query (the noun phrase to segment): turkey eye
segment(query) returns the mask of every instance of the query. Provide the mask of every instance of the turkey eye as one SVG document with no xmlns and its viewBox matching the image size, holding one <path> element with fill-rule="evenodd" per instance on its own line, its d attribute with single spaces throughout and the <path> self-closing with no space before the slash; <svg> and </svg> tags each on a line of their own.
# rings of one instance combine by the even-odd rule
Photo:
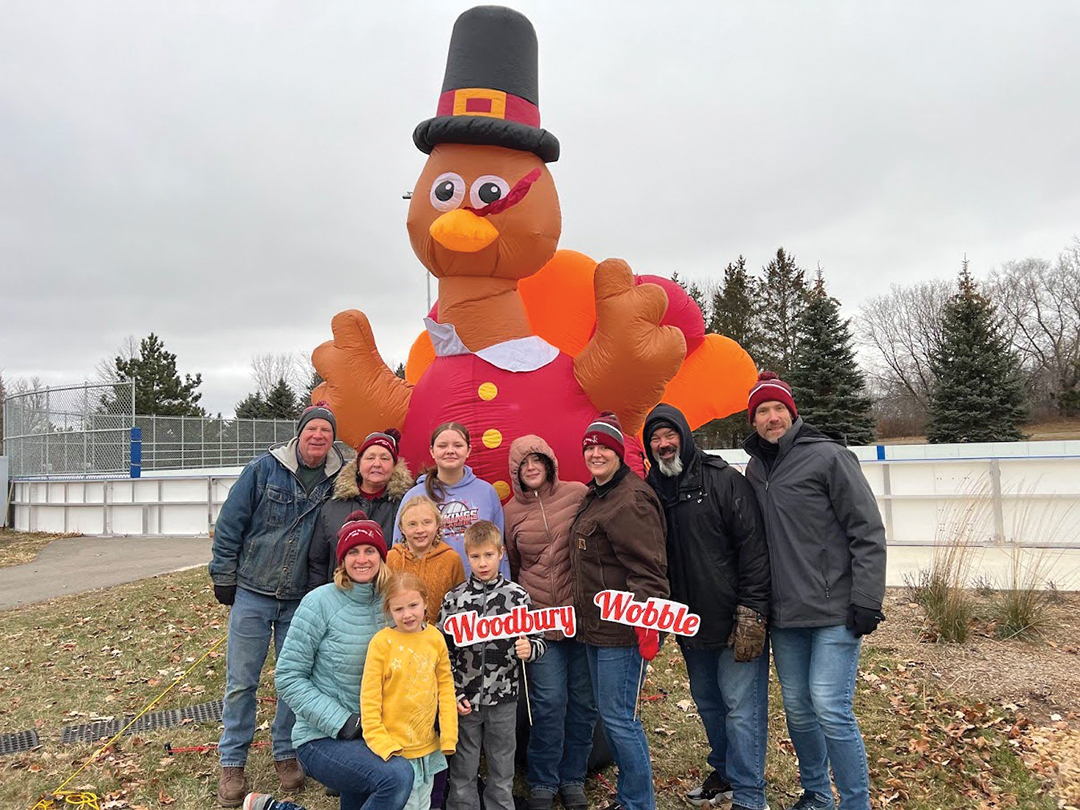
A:
<svg viewBox="0 0 1080 810">
<path fill-rule="evenodd" d="M 458 207 L 464 197 L 466 184 L 459 174 L 448 172 L 440 175 L 434 180 L 430 192 L 430 200 L 433 207 L 441 211 L 449 211 Z"/>
<path fill-rule="evenodd" d="M 493 175 L 486 175 L 478 178 L 472 183 L 470 194 L 471 202 L 474 208 L 479 209 L 505 197 L 509 192 L 510 188 L 508 183 L 503 178 Z"/>
</svg>

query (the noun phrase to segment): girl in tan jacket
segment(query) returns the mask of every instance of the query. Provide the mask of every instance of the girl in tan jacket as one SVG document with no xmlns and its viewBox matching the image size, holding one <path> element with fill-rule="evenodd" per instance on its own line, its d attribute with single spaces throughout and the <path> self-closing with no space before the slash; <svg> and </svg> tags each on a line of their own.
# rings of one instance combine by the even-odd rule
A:
<svg viewBox="0 0 1080 810">
<path fill-rule="evenodd" d="M 387 554 L 386 563 L 392 571 L 417 575 L 427 588 L 430 596 L 427 602 L 426 616 L 428 623 L 435 625 L 440 607 L 447 593 L 465 580 L 464 568 L 459 554 L 450 546 L 440 541 L 442 519 L 437 505 L 424 495 L 417 495 L 406 501 L 399 511 L 398 522 L 404 541 L 394 545 Z"/>
<path fill-rule="evenodd" d="M 549 809 L 558 791 L 567 810 L 589 807 L 583 788 L 597 714 L 584 646 L 579 640 L 552 633 L 547 635 L 548 651 L 543 657 L 526 665 L 534 721 L 528 745 L 528 782 L 530 789 L 529 810 Z M 512 442 L 509 457 L 509 472 L 515 496 L 505 505 L 505 533 L 512 578 L 527 590 L 536 609 L 573 604 L 569 530 L 588 490 L 583 483 L 561 481 L 558 477 L 558 463 L 552 448 L 538 435 L 525 435 Z"/>
</svg>

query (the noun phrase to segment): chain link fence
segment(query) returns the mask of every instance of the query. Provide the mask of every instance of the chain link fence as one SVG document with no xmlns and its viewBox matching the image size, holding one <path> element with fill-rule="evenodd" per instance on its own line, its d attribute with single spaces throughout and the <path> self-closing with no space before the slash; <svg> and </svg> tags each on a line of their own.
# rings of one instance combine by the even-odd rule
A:
<svg viewBox="0 0 1080 810">
<path fill-rule="evenodd" d="M 42 389 L 8 396 L 3 404 L 4 454 L 9 457 L 11 478 L 52 477 L 104 477 L 130 474 L 132 427 L 141 428 L 141 467 L 143 471 L 243 466 L 273 444 L 286 442 L 296 434 L 294 420 L 255 420 L 188 417 L 143 416 L 134 414 L 134 383 L 129 381 L 116 384 L 86 384 Z"/>
<path fill-rule="evenodd" d="M 245 465 L 273 444 L 286 442 L 296 435 L 296 422 L 289 420 L 261 420 L 150 416 L 135 416 L 134 424 L 142 430 L 142 470 L 157 470 L 227 467 Z"/>
<path fill-rule="evenodd" d="M 134 392 L 133 381 L 118 384 L 89 384 L 55 387 L 9 395 L 4 399 L 4 453 L 9 459 L 12 478 L 38 476 L 88 476 L 129 473 L 130 435 L 133 424 Z"/>
</svg>

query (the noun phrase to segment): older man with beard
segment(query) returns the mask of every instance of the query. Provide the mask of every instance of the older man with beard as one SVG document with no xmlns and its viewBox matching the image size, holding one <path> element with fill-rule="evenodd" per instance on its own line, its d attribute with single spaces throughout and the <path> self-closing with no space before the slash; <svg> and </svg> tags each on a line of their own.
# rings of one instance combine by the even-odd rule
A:
<svg viewBox="0 0 1080 810">
<path fill-rule="evenodd" d="M 769 657 L 766 651 L 766 618 L 770 597 L 770 566 L 761 515 L 753 489 L 743 476 L 721 459 L 697 448 L 684 415 L 671 405 L 659 404 L 647 415 L 643 435 L 651 468 L 647 478 L 663 504 L 667 523 L 668 574 L 672 600 L 682 602 L 702 617 L 702 625 L 696 637 L 677 637 L 688 668 L 691 691 L 712 749 L 707 762 L 714 769 L 702 785 L 689 793 L 687 799 L 696 805 L 717 804 L 731 798 L 733 810 L 766 810 L 764 767 L 767 742 L 767 702 Z"/>
</svg>

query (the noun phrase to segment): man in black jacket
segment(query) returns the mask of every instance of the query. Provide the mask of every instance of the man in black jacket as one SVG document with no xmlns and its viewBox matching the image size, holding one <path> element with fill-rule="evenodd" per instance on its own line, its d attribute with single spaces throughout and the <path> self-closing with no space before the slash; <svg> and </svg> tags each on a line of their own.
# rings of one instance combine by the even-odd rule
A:
<svg viewBox="0 0 1080 810">
<path fill-rule="evenodd" d="M 886 537 L 877 502 L 854 454 L 800 418 L 790 386 L 771 372 L 764 371 L 748 396 L 748 417 L 755 430 L 743 445 L 751 457 L 745 473 L 761 504 L 772 561 L 773 588 L 770 609 L 772 651 L 781 688 L 789 733 L 797 755 L 803 795 L 791 810 L 831 810 L 835 807 L 829 773 L 831 767 L 843 810 L 870 810 L 867 756 L 852 705 L 862 636 L 874 631 L 884 617 L 881 611 L 886 572 Z"/>
<path fill-rule="evenodd" d="M 686 796 L 694 805 L 719 804 L 725 799 L 733 799 L 732 810 L 766 810 L 764 768 L 767 743 L 767 698 L 769 661 L 766 652 L 766 618 L 770 597 L 770 565 L 760 511 L 751 485 L 722 459 L 696 448 L 686 418 L 677 408 L 661 403 L 646 418 L 643 435 L 650 464 L 648 479 L 664 506 L 667 523 L 668 575 L 672 600 L 684 603 L 703 620 L 697 636 L 677 637 L 688 669 L 691 691 L 712 749 L 707 761 L 713 770 L 704 783 Z"/>
</svg>

